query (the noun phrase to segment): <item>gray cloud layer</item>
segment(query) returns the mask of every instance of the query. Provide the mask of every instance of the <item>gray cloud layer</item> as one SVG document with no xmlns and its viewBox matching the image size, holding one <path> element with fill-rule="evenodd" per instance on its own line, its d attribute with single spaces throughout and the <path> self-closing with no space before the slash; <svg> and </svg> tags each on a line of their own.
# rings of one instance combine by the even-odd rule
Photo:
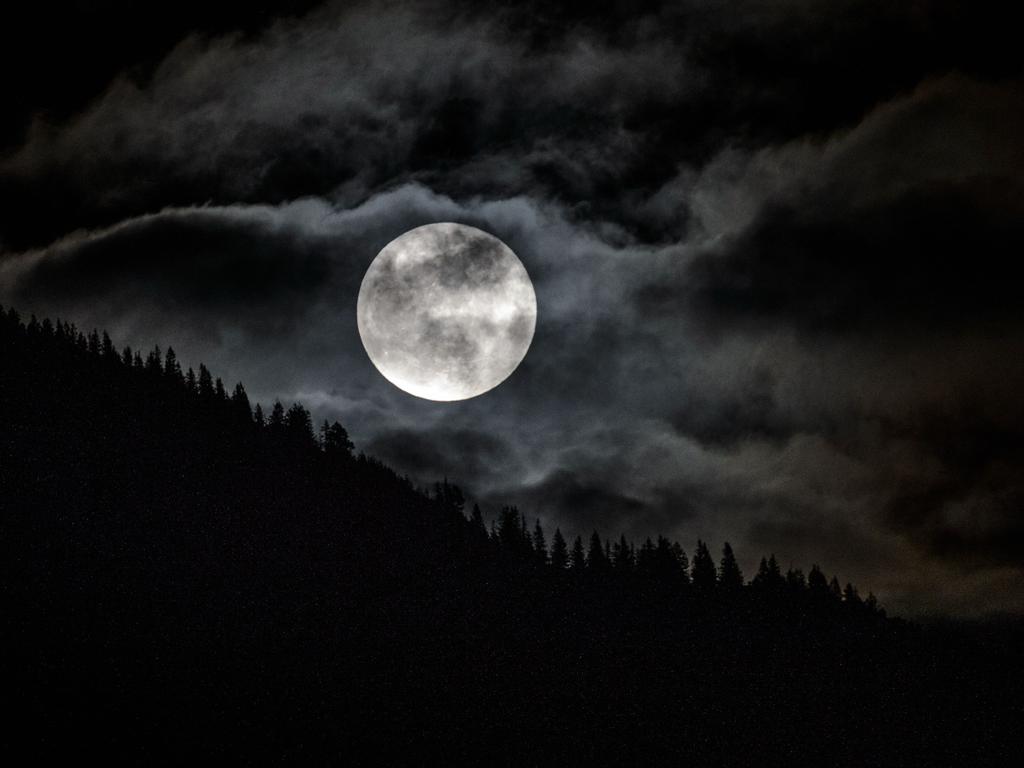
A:
<svg viewBox="0 0 1024 768">
<path fill-rule="evenodd" d="M 877 4 L 849 2 L 829 12 L 797 3 L 748 5 L 727 24 L 696 3 L 643 15 L 617 37 L 588 22 L 540 43 L 523 33 L 515 13 L 456 13 L 457 23 L 438 24 L 405 6 L 318 14 L 278 25 L 256 38 L 186 39 L 142 85 L 122 78 L 67 124 L 33 129 L 24 145 L 0 161 L 1 189 L 28 190 L 57 212 L 46 222 L 1 220 L 0 301 L 102 327 L 131 345 L 172 344 L 187 362 L 205 361 L 261 398 L 301 398 L 321 416 L 341 418 L 362 446 L 424 483 L 447 474 L 489 507 L 512 502 L 570 533 L 602 532 L 731 540 L 748 562 L 768 550 L 801 567 L 819 561 L 906 611 L 1024 609 L 1024 558 L 1022 305 L 1014 268 L 1024 245 L 1024 102 L 1018 80 L 971 69 L 998 65 L 969 51 L 958 75 L 892 59 L 893 79 L 873 84 L 873 68 L 847 98 L 808 106 L 819 85 L 809 72 L 768 86 L 743 63 L 792 36 L 814 42 L 802 55 L 838 71 L 821 32 L 856 10 L 877 15 Z M 455 220 L 495 233 L 520 256 L 536 284 L 539 315 L 532 349 L 511 380 L 480 398 L 453 405 L 413 400 L 383 381 L 366 358 L 355 328 L 359 280 L 381 247 L 414 225 Z M 924 45 L 913 21 L 898 13 L 880 32 Z M 838 55 L 861 37 L 848 29 L 831 41 Z M 805 111 L 793 125 L 774 115 L 780 103 Z M 725 84 L 735 85 L 732 111 L 719 104 Z M 720 58 L 737 49 L 739 75 Z M 680 32 L 679 14 L 702 34 Z M 747 122 L 764 113 L 763 131 Z"/>
</svg>

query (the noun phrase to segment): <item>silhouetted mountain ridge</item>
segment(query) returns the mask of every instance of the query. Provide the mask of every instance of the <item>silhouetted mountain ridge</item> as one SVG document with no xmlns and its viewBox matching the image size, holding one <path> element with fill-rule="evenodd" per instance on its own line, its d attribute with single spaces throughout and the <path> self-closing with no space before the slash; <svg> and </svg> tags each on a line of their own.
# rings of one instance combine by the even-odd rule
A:
<svg viewBox="0 0 1024 768">
<path fill-rule="evenodd" d="M 32 744 L 45 753 L 119 754 L 131 761 L 173 762 L 198 755 L 239 761 L 424 762 L 443 758 L 450 764 L 636 763 L 700 757 L 743 765 L 751 751 L 833 764 L 907 764 L 1008 755 L 1009 718 L 1020 713 L 1018 688 L 1007 670 L 1021 627 L 1011 623 L 982 646 L 974 634 L 930 633 L 895 619 L 818 569 L 782 573 L 772 556 L 747 583 L 727 543 L 718 563 L 700 541 L 690 562 L 681 546 L 660 537 L 654 542 L 569 541 L 505 507 L 489 532 L 478 509 L 467 510 L 461 491 L 445 481 L 426 494 L 371 457 L 356 454 L 341 424 L 314 426 L 302 405 L 252 408 L 241 384 L 229 392 L 207 369 L 181 371 L 173 352 L 117 350 L 106 334 L 83 334 L 67 323 L 21 319 L 0 311 L 0 459 L 5 662 L 22 713 L 5 746 Z"/>
</svg>

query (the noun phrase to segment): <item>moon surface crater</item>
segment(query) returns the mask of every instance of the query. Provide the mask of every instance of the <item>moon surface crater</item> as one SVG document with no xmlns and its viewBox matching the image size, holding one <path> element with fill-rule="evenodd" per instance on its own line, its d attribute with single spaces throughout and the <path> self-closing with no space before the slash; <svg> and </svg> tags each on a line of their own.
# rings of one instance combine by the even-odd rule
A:
<svg viewBox="0 0 1024 768">
<path fill-rule="evenodd" d="M 536 327 L 537 306 L 534 288 L 525 268 L 513 251 L 498 238 L 474 227 L 453 223 L 434 223 L 412 229 L 387 244 L 373 261 L 362 281 L 357 304 L 358 331 L 372 363 L 387 380 L 414 396 L 436 401 L 455 401 L 475 397 L 497 386 L 513 372 L 527 353 Z"/>
</svg>

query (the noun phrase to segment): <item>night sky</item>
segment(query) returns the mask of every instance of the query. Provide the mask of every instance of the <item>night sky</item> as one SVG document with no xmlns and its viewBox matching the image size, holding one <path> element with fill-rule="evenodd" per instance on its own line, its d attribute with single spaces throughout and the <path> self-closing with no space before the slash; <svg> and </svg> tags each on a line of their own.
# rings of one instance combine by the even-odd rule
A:
<svg viewBox="0 0 1024 768">
<path fill-rule="evenodd" d="M 691 553 L 696 539 L 733 543 L 749 576 L 759 556 L 774 551 L 783 567 L 820 564 L 904 614 L 1024 611 L 1024 295 L 1016 268 L 1024 252 L 1024 66 L 1017 19 L 999 2 L 856 0 L 687 0 L 671 3 L 335 3 L 296 2 L 139 4 L 111 0 L 6 10 L 0 41 L 4 107 L 0 134 L 0 304 L 108 330 L 117 345 L 173 347 L 186 366 L 204 362 L 230 386 L 241 379 L 256 401 L 295 400 L 347 426 L 357 446 L 424 484 L 447 475 L 492 515 L 507 502 L 569 535 L 671 535 Z M 394 388 L 371 365 L 357 333 L 355 309 L 361 278 L 381 248 L 406 230 L 438 220 L 465 223 L 497 235 L 518 254 L 535 284 L 539 312 L 532 348 L 512 378 L 478 398 L 456 403 L 425 402 Z"/>
</svg>

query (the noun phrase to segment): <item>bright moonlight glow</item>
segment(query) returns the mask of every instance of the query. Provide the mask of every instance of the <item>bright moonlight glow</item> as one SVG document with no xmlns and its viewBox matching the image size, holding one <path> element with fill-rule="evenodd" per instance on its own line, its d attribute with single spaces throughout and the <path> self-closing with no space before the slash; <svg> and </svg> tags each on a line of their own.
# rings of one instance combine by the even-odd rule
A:
<svg viewBox="0 0 1024 768">
<path fill-rule="evenodd" d="M 537 306 L 535 292 L 522 262 L 500 239 L 478 229 L 454 223 L 435 223 L 412 229 L 389 243 L 374 259 L 362 281 L 357 306 L 358 329 L 370 359 L 384 377 L 403 390 L 418 397 L 438 401 L 461 400 L 477 396 L 497 386 L 513 372 L 528 351 L 535 330 Z"/>
</svg>

